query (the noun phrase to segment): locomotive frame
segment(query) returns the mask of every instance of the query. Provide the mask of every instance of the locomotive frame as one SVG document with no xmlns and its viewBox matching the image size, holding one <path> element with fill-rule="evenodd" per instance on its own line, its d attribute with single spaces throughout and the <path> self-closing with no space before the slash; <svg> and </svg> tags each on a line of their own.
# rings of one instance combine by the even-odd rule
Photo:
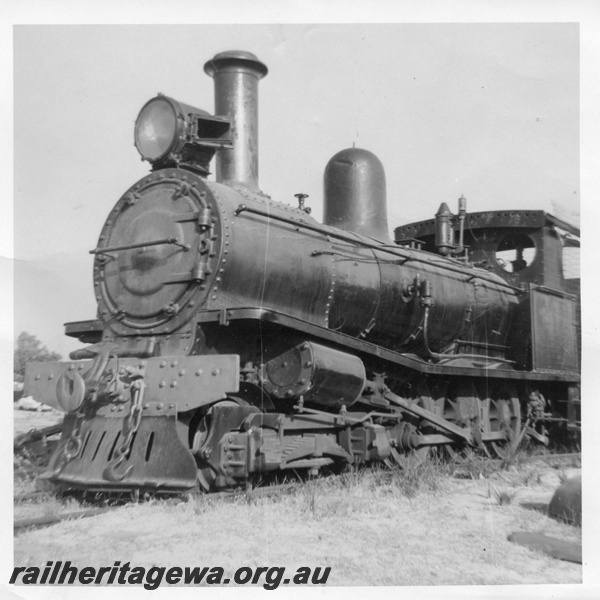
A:
<svg viewBox="0 0 600 600">
<path fill-rule="evenodd" d="M 505 456 L 526 435 L 547 444 L 547 423 L 579 429 L 579 337 L 577 282 L 565 278 L 561 268 L 563 247 L 577 245 L 578 230 L 541 211 L 509 211 L 468 214 L 462 197 L 456 216 L 443 203 L 435 219 L 396 228 L 394 242 L 388 239 L 383 166 L 372 153 L 352 147 L 333 156 L 325 171 L 325 224 L 310 217 L 300 194 L 298 208 L 271 200 L 258 186 L 257 85 L 268 70 L 253 54 L 237 51 L 220 53 L 205 65 L 206 72 L 215 79 L 215 117 L 161 95 L 145 104 L 136 123 L 136 146 L 152 166 L 152 173 L 131 187 L 111 211 L 95 249 L 94 283 L 98 305 L 97 319 L 66 324 L 66 334 L 92 345 L 71 355 L 72 361 L 29 365 L 24 392 L 66 411 L 64 431 L 45 477 L 64 487 L 103 491 L 181 491 L 200 487 L 206 490 L 236 485 L 269 471 L 308 470 L 374 462 L 399 463 L 402 453 L 441 447 L 451 454 L 473 447 L 488 455 Z M 211 159 L 217 153 L 216 183 L 206 180 Z M 537 250 L 531 265 L 522 265 L 525 248 Z M 497 253 L 515 251 L 510 267 Z"/>
</svg>

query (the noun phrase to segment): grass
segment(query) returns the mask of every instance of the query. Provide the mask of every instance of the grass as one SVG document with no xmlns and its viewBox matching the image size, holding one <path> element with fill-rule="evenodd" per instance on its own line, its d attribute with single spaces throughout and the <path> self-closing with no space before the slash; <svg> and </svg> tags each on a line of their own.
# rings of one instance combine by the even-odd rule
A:
<svg viewBox="0 0 600 600">
<path fill-rule="evenodd" d="M 334 485 L 339 486 L 340 491 L 350 494 L 355 493 L 372 493 L 384 497 L 398 497 L 413 498 L 422 494 L 436 493 L 444 489 L 445 484 L 452 473 L 452 468 L 435 456 L 430 456 L 422 458 L 414 454 L 402 456 L 400 466 L 392 469 L 377 465 L 366 468 L 359 467 L 350 468 L 336 479 Z"/>
<path fill-rule="evenodd" d="M 303 513 L 307 513 L 311 515 L 316 515 L 317 509 L 317 493 L 315 485 L 307 484 L 302 489 L 301 495 L 302 497 L 302 505 L 301 509 Z"/>
<path fill-rule="evenodd" d="M 480 479 L 488 479 L 501 470 L 507 468 L 503 463 L 494 462 L 484 457 L 479 456 L 469 448 L 465 452 L 461 460 L 455 465 L 454 476 L 458 478 L 477 480 Z"/>
<path fill-rule="evenodd" d="M 421 458 L 413 454 L 406 457 L 403 462 L 401 471 L 394 472 L 396 483 L 403 495 L 408 498 L 412 498 L 422 493 L 432 492 L 436 493 L 444 488 L 444 483 L 451 473 L 452 469 L 448 464 L 442 461 L 436 455 L 430 455 L 424 458 Z"/>
<path fill-rule="evenodd" d="M 542 484 L 542 478 L 541 473 L 536 467 L 531 469 L 527 470 L 520 474 L 522 484 L 528 487 Z"/>
<path fill-rule="evenodd" d="M 80 497 L 68 496 L 61 496 L 55 486 L 45 480 L 39 479 L 39 474 L 44 471 L 45 460 L 34 452 L 30 452 L 26 447 L 14 453 L 14 465 L 13 494 L 16 501 L 14 509 L 14 516 L 15 520 L 33 517 L 53 517 L 64 511 L 75 510 L 89 506 L 88 502 L 83 501 Z"/>
<path fill-rule="evenodd" d="M 531 583 L 580 583 L 581 568 L 540 556 L 532 562 L 527 550 L 511 545 L 505 537 L 516 529 L 533 530 L 564 539 L 581 537 L 581 529 L 549 519 L 544 513 L 528 510 L 519 504 L 517 494 L 523 494 L 528 501 L 547 502 L 551 485 L 536 487 L 543 477 L 552 482 L 557 473 L 544 463 L 532 469 L 515 458 L 503 464 L 482 459 L 469 450 L 458 462 L 443 462 L 433 453 L 423 460 L 413 455 L 402 457 L 402 468 L 350 468 L 337 477 L 324 477 L 266 495 L 244 492 L 228 498 L 197 495 L 179 503 L 154 498 L 136 505 L 124 505 L 104 515 L 78 521 L 64 522 L 49 528 L 19 532 L 15 539 L 15 562 L 43 566 L 47 560 L 76 560 L 81 565 L 111 565 L 116 555 L 137 565 L 221 566 L 230 572 L 241 565 L 332 566 L 329 585 L 449 585 Z M 75 498 L 65 499 L 50 493 L 44 503 L 34 501 L 16 504 L 17 518 L 74 508 Z M 24 493 L 49 488 L 28 476 L 17 481 Z"/>
<path fill-rule="evenodd" d="M 15 496 L 20 496 L 42 491 L 51 491 L 51 487 L 43 481 L 38 479 L 41 470 L 35 456 L 28 452 L 25 447 L 14 454 L 14 469 L 13 488 Z"/>
<path fill-rule="evenodd" d="M 498 498 L 494 500 L 493 482 L 476 479 L 456 480 L 451 476 L 455 466 L 443 463 L 434 456 L 421 461 L 410 456 L 403 460 L 403 469 L 349 469 L 338 477 L 325 477 L 267 495 L 253 495 L 251 491 L 228 498 L 199 495 L 179 504 L 155 498 L 137 505 L 127 505 L 100 516 L 18 534 L 15 544 L 15 559 L 19 564 L 42 565 L 48 560 L 71 560 L 77 556 L 77 564 L 111 565 L 116 555 L 136 565 L 221 566 L 230 573 L 241 565 L 255 566 L 274 565 L 290 567 L 326 565 L 332 567 L 329 585 L 412 585 L 577 582 L 582 578 L 579 567 L 567 564 L 557 566 L 552 559 L 525 560 L 527 551 L 511 545 L 505 537 L 515 529 L 530 528 L 560 537 L 571 537 L 572 526 L 552 521 L 542 514 L 524 509 L 514 499 L 516 492 L 498 484 Z M 540 500 L 545 492 L 529 489 L 526 493 Z M 501 506 L 501 491 L 512 499 Z"/>
<path fill-rule="evenodd" d="M 383 500 L 413 499 L 422 496 L 435 495 L 446 491 L 452 476 L 473 480 L 489 479 L 506 470 L 515 471 L 522 462 L 518 452 L 500 463 L 479 457 L 471 450 L 467 450 L 459 462 L 443 460 L 434 452 L 422 458 L 416 454 L 401 455 L 399 468 L 391 469 L 376 465 L 369 467 L 349 467 L 337 477 L 323 478 L 305 481 L 294 492 L 285 492 L 270 494 L 277 499 L 293 493 L 297 511 L 309 518 L 322 518 L 340 516 L 349 512 L 347 501 L 349 497 L 358 499 L 370 496 Z M 41 489 L 48 490 L 52 498 L 52 487 L 42 482 L 36 482 L 34 474 L 15 481 L 15 494 L 20 495 Z M 535 468 L 510 475 L 511 485 L 535 486 L 541 483 L 541 473 Z M 194 515 L 203 515 L 217 502 L 209 496 L 198 496 L 192 502 Z M 254 496 L 250 487 L 247 492 L 236 496 L 234 502 L 241 502 L 247 505 L 260 505 L 263 501 L 262 496 Z M 26 457 L 20 457 L 20 461 L 27 461 Z"/>
<path fill-rule="evenodd" d="M 490 486 L 489 485 L 488 492 L 488 497 L 493 497 L 496 501 L 499 506 L 506 506 L 511 504 L 518 494 L 518 490 L 496 489 Z"/>
<path fill-rule="evenodd" d="M 292 503 L 296 512 L 311 520 L 318 520 L 337 518 L 351 518 L 354 513 L 371 513 L 374 502 L 386 503 L 435 494 L 446 489 L 451 473 L 447 464 L 434 457 L 423 459 L 410 455 L 403 458 L 401 467 L 392 469 L 377 465 L 368 467 L 360 466 L 350 466 L 336 477 L 327 477 L 299 482 L 297 487 L 286 490 L 279 490 L 268 496 L 254 495 L 251 490 L 228 499 L 212 500 L 210 495 L 195 497 L 192 501 L 194 515 L 202 515 L 220 502 L 260 506 L 267 502 Z"/>
</svg>

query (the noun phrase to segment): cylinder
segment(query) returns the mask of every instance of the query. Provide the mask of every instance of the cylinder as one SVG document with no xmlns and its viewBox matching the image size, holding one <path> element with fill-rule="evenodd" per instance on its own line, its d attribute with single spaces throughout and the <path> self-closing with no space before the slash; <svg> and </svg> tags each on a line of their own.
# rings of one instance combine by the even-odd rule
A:
<svg viewBox="0 0 600 600">
<path fill-rule="evenodd" d="M 350 148 L 339 152 L 331 158 L 326 167 L 324 175 L 324 223 L 334 227 L 362 234 L 381 241 L 389 242 L 386 201 L 386 182 L 383 166 L 377 157 L 366 149 Z"/>
<path fill-rule="evenodd" d="M 263 384 L 266 391 L 274 397 L 280 399 L 295 399 L 303 395 L 305 402 L 324 405 L 339 409 L 342 405 L 349 406 L 358 400 L 366 382 L 365 368 L 359 357 L 312 342 L 302 341 L 293 346 L 277 341 L 272 348 L 267 348 L 265 355 L 265 365 L 263 373 Z"/>
<path fill-rule="evenodd" d="M 215 112 L 217 116 L 231 117 L 234 136 L 233 148 L 220 150 L 217 155 L 216 164 L 216 178 L 218 182 L 242 185 L 256 191 L 260 191 L 258 185 L 258 81 L 268 73 L 267 67 L 253 54 L 245 51 L 227 51 L 218 54 L 204 65 L 205 73 L 214 78 L 215 90 Z"/>
</svg>

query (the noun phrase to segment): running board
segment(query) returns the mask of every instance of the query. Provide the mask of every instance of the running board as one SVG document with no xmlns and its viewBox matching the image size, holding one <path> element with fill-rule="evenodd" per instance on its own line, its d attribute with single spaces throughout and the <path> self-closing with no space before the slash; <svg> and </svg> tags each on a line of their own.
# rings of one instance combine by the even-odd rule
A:
<svg viewBox="0 0 600 600">
<path fill-rule="evenodd" d="M 379 359 L 386 360 L 424 374 L 454 376 L 454 375 L 530 381 L 551 381 L 580 382 L 580 374 L 573 372 L 550 372 L 522 371 L 512 369 L 491 359 L 487 367 L 462 365 L 447 365 L 428 362 L 413 354 L 395 352 L 370 342 L 363 340 L 287 315 L 269 309 L 257 308 L 233 308 L 229 309 L 209 310 L 200 311 L 196 316 L 196 322 L 201 323 L 216 322 L 224 326 L 236 320 L 260 321 L 292 329 L 320 340 L 342 346 L 346 349 L 368 354 Z M 485 360 L 486 356 L 481 355 L 480 360 Z"/>
</svg>

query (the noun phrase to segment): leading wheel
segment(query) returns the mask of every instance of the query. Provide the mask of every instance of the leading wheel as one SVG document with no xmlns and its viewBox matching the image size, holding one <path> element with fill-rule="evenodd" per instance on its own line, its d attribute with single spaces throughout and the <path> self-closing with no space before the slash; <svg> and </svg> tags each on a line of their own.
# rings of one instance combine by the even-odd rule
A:
<svg viewBox="0 0 600 600">
<path fill-rule="evenodd" d="M 484 431 L 491 433 L 503 433 L 505 438 L 501 440 L 493 440 L 485 443 L 489 451 L 499 458 L 507 458 L 514 449 L 514 445 L 518 439 L 521 428 L 521 418 L 520 405 L 514 385 L 498 384 L 491 389 L 484 403 Z"/>
<path fill-rule="evenodd" d="M 197 472 L 197 478 L 200 489 L 205 492 L 211 491 L 214 487 L 217 473 L 212 464 L 211 458 L 213 453 L 217 450 L 219 441 L 214 434 L 216 430 L 212 427 L 213 415 L 215 407 L 233 406 L 237 406 L 242 402 L 237 399 L 231 398 L 216 403 L 207 408 L 199 409 L 190 422 L 188 432 L 188 443 L 190 448 L 196 459 L 198 469 Z"/>
<path fill-rule="evenodd" d="M 438 416 L 443 416 L 444 402 L 448 387 L 447 382 L 440 380 L 434 380 L 430 382 L 423 382 L 418 386 L 416 390 L 419 396 L 417 403 L 419 406 Z M 439 434 L 440 430 L 436 426 L 426 419 L 421 419 L 418 425 L 418 434 L 423 436 Z M 421 460 L 427 459 L 432 452 L 437 452 L 437 446 L 424 445 L 415 450 L 416 456 Z"/>
<path fill-rule="evenodd" d="M 392 447 L 390 456 L 384 461 L 386 465 L 393 467 L 398 466 L 404 469 L 409 452 L 416 461 L 423 461 L 431 454 L 433 446 L 424 444 L 413 449 L 409 439 L 415 435 L 419 436 L 436 435 L 440 430 L 426 418 L 410 414 L 405 414 L 401 423 L 393 427 L 396 440 L 396 447 Z M 410 398 L 411 403 L 436 415 L 441 415 L 447 384 L 442 381 L 434 381 L 414 380 L 406 383 L 405 388 L 400 391 L 401 396 Z"/>
<path fill-rule="evenodd" d="M 195 457 L 198 469 L 197 474 L 198 484 L 203 491 L 211 491 L 215 486 L 216 480 L 219 473 L 216 467 L 219 463 L 218 456 L 220 438 L 228 431 L 223 429 L 222 420 L 218 426 L 212 426 L 216 409 L 221 409 L 227 407 L 244 407 L 254 406 L 262 411 L 273 407 L 272 401 L 258 386 L 245 382 L 241 382 L 239 392 L 213 404 L 209 407 L 203 407 L 197 410 L 189 420 L 186 434 L 188 446 Z M 239 423 L 233 422 L 227 426 L 235 430 Z"/>
<path fill-rule="evenodd" d="M 464 429 L 470 429 L 477 444 L 477 435 L 482 431 L 482 425 L 479 394 L 476 386 L 473 381 L 464 380 L 457 382 L 451 386 L 446 397 L 443 401 L 443 417 L 450 422 Z M 466 458 L 472 453 L 472 449 L 464 442 L 444 445 L 444 450 L 449 457 L 454 460 Z M 479 445 L 487 454 L 484 444 Z"/>
</svg>

